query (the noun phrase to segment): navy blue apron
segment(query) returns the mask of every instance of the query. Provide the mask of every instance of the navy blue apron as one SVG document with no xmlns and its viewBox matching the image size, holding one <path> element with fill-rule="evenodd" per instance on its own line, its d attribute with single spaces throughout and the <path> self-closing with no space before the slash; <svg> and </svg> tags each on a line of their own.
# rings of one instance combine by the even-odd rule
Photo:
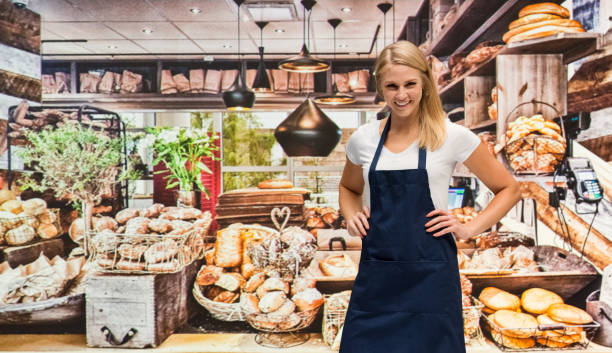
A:
<svg viewBox="0 0 612 353">
<path fill-rule="evenodd" d="M 340 353 L 465 353 L 460 284 L 455 242 L 450 234 L 436 238 L 425 230 L 426 216 L 434 207 L 430 194 L 426 164 L 426 149 L 419 149 L 418 169 L 398 170 L 375 170 L 391 123 L 389 118 L 381 137 L 368 174 L 370 188 L 371 214 L 367 235 L 362 241 L 361 258 L 345 321 L 340 348 Z"/>
</svg>

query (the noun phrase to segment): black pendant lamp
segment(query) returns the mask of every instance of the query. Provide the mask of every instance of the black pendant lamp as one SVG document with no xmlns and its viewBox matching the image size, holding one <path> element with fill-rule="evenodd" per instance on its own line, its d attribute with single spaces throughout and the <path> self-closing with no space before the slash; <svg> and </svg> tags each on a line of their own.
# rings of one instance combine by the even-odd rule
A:
<svg viewBox="0 0 612 353">
<path fill-rule="evenodd" d="M 260 29 L 260 42 L 259 53 L 260 59 L 256 75 L 254 79 L 252 87 L 256 92 L 260 92 L 264 91 L 271 90 L 271 85 L 266 70 L 263 54 L 264 54 L 263 39 L 263 28 L 270 22 L 264 21 L 257 21 L 256 24 Z"/>
<path fill-rule="evenodd" d="M 315 98 L 315 102 L 320 104 L 337 105 L 350 104 L 356 101 L 354 96 L 349 94 L 339 93 L 337 88 L 337 84 L 333 78 L 333 73 L 332 75 L 332 89 L 334 93 L 331 95 L 320 96 Z M 341 19 L 336 18 L 332 19 L 329 19 L 328 22 L 333 28 L 333 35 L 334 39 L 333 43 L 334 61 L 336 58 L 336 28 L 342 21 Z"/>
<path fill-rule="evenodd" d="M 330 67 L 327 62 L 311 56 L 306 45 L 306 10 L 310 11 L 317 1 L 313 0 L 302 0 L 301 3 L 304 7 L 303 24 L 303 45 L 301 51 L 297 56 L 281 61 L 278 67 L 283 70 L 292 72 L 305 73 L 313 73 L 327 71 Z"/>
<path fill-rule="evenodd" d="M 377 8 L 383 13 L 383 48 L 386 44 L 386 13 L 394 6 L 390 3 L 386 2 L 382 3 L 377 4 Z M 374 104 L 381 105 L 385 105 L 384 99 L 380 96 L 378 92 L 377 92 L 374 100 Z"/>
<path fill-rule="evenodd" d="M 240 70 L 231 88 L 222 95 L 224 103 L 228 110 L 235 111 L 248 110 L 252 108 L 255 100 L 255 93 L 247 87 L 243 73 L 242 64 L 240 62 Z M 234 0 L 238 7 L 237 15 L 238 29 L 238 55 L 240 58 L 240 6 L 246 0 Z"/>
<path fill-rule="evenodd" d="M 340 140 L 342 132 L 340 128 L 328 117 L 322 111 L 311 98 L 308 98 L 299 106 L 275 129 L 274 136 L 289 157 L 309 156 L 320 157 L 328 156 Z"/>
</svg>

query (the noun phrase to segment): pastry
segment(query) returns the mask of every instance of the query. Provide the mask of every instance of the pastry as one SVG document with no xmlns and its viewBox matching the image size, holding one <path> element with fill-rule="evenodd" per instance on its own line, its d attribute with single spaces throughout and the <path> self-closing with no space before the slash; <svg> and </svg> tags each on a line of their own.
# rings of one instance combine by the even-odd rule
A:
<svg viewBox="0 0 612 353">
<path fill-rule="evenodd" d="M 212 300 L 216 297 L 221 293 L 225 291 L 225 290 L 219 287 L 212 285 L 210 286 L 205 286 L 203 290 L 205 297 L 211 300 Z"/>
<path fill-rule="evenodd" d="M 47 209 L 47 205 L 45 201 L 42 199 L 38 198 L 34 198 L 22 202 L 21 206 L 24 212 L 28 215 L 32 216 L 36 216 L 42 213 Z"/>
<path fill-rule="evenodd" d="M 253 293 L 260 285 L 264 283 L 266 277 L 264 272 L 260 272 L 255 274 L 246 282 L 246 283 L 243 289 L 244 292 L 249 293 Z"/>
<path fill-rule="evenodd" d="M 180 235 L 184 234 L 189 231 L 192 227 L 192 223 L 186 221 L 180 220 L 171 220 L 170 223 L 172 230 L 169 234 L 176 235 Z"/>
<path fill-rule="evenodd" d="M 217 238 L 215 244 L 215 259 L 214 261 L 217 266 L 224 267 L 231 267 L 240 265 L 242 261 L 242 243 L 240 231 L 239 229 L 231 228 L 225 228 L 217 232 Z"/>
<path fill-rule="evenodd" d="M 240 304 L 243 310 L 248 314 L 257 314 L 262 312 L 259 309 L 259 301 L 258 297 L 254 294 L 250 293 L 243 293 L 240 297 Z"/>
<path fill-rule="evenodd" d="M 550 305 L 546 313 L 551 319 L 561 322 L 570 324 L 581 325 L 592 323 L 593 319 L 588 313 L 583 310 L 573 306 L 566 304 L 557 303 Z"/>
<path fill-rule="evenodd" d="M 214 296 L 213 301 L 218 302 L 228 303 L 229 304 L 234 302 L 239 298 L 240 294 L 229 291 L 223 291 L 215 297 Z"/>
<path fill-rule="evenodd" d="M 497 288 L 493 287 L 487 287 L 482 290 L 479 299 L 485 306 L 494 310 L 503 310 L 503 309 L 515 311 L 520 308 L 520 300 L 518 296 L 512 294 Z"/>
<path fill-rule="evenodd" d="M 268 313 L 270 319 L 280 322 L 286 319 L 287 315 L 288 316 L 295 311 L 296 307 L 296 305 L 290 300 L 286 300 L 281 307 L 280 307 L 276 310 Z"/>
<path fill-rule="evenodd" d="M 122 259 L 133 260 L 139 260 L 147 249 L 147 245 L 137 245 L 125 244 L 121 244 L 117 251 Z"/>
<path fill-rule="evenodd" d="M 212 265 L 204 265 L 200 270 L 197 275 L 196 280 L 197 285 L 205 286 L 210 285 L 215 283 L 223 273 L 223 269 Z"/>
<path fill-rule="evenodd" d="M 140 217 L 136 217 L 129 219 L 126 224 L 126 227 L 125 234 L 147 234 L 148 230 L 148 224 L 150 220 L 148 218 Z"/>
<path fill-rule="evenodd" d="M 258 188 L 263 189 L 269 189 L 288 188 L 293 188 L 293 184 L 292 182 L 288 180 L 278 179 L 271 179 L 269 180 L 265 180 L 261 182 L 258 184 Z"/>
<path fill-rule="evenodd" d="M 210 249 L 204 252 L 205 259 L 205 263 L 209 265 L 214 265 L 215 250 L 214 249 Z"/>
<path fill-rule="evenodd" d="M 518 338 L 528 338 L 534 336 L 538 327 L 538 322 L 534 317 L 528 314 L 507 310 L 498 310 L 493 316 L 493 320 L 499 327 L 504 329 L 503 335 Z"/>
<path fill-rule="evenodd" d="M 119 224 L 124 224 L 134 217 L 138 217 L 139 215 L 139 209 L 128 208 L 118 212 L 115 216 L 115 218 Z"/>
<path fill-rule="evenodd" d="M 238 273 L 233 272 L 231 273 L 222 273 L 219 278 L 215 283 L 215 285 L 232 292 L 237 290 L 241 288 L 246 282 L 243 276 Z"/>
<path fill-rule="evenodd" d="M 558 303 L 563 303 L 563 299 L 555 293 L 541 288 L 532 288 L 523 292 L 521 296 L 521 305 L 524 310 L 530 313 L 535 314 L 541 314 L 546 313 L 550 305 Z"/>
<path fill-rule="evenodd" d="M 99 232 L 100 231 L 107 229 L 114 231 L 117 229 L 118 225 L 117 221 L 111 217 L 105 216 L 104 217 L 92 219 L 92 222 L 94 230 Z"/>
<path fill-rule="evenodd" d="M 202 213 L 202 211 L 198 209 L 194 208 L 183 208 L 180 213 L 180 219 L 184 220 L 189 219 L 195 219 L 199 217 Z"/>
<path fill-rule="evenodd" d="M 59 230 L 57 228 L 54 224 L 40 224 L 37 229 L 36 231 L 39 236 L 44 239 L 50 239 L 55 237 L 59 234 Z"/>
<path fill-rule="evenodd" d="M 147 264 L 147 270 L 152 271 L 150 272 L 169 273 L 179 271 L 180 265 L 177 259 L 172 259 L 172 260 L 164 262 L 156 263 L 151 263 Z"/>
<path fill-rule="evenodd" d="M 251 320 L 254 325 L 260 329 L 265 330 L 272 330 L 276 329 L 277 325 L 278 324 L 274 322 L 269 319 L 268 315 L 264 314 L 258 314 L 251 318 Z"/>
<path fill-rule="evenodd" d="M 39 220 L 35 217 L 27 214 L 23 212 L 19 214 L 16 217 L 22 219 L 22 224 L 25 224 L 31 226 L 31 227 L 37 229 L 40 224 Z"/>
<path fill-rule="evenodd" d="M 259 303 L 259 308 L 263 313 L 267 313 L 272 312 L 280 308 L 287 300 L 285 293 L 281 291 L 274 291 L 266 293 L 260 300 Z"/>
<path fill-rule="evenodd" d="M 16 215 L 22 212 L 23 212 L 22 205 L 22 201 L 18 200 L 9 200 L 5 202 L 0 206 L 0 210 L 3 211 L 10 212 Z"/>
<path fill-rule="evenodd" d="M 292 299 L 298 308 L 298 311 L 307 311 L 315 309 L 322 305 L 324 301 L 322 294 L 315 288 L 309 288 L 305 290 L 298 293 L 292 297 Z"/>
<path fill-rule="evenodd" d="M 146 266 L 144 262 L 138 261 L 121 260 L 117 262 L 115 267 L 119 270 L 132 271 L 144 271 Z"/>
<path fill-rule="evenodd" d="M 340 277 L 352 277 L 356 276 L 357 272 L 357 267 L 350 257 L 343 253 L 338 255 L 331 255 L 329 256 L 319 263 L 320 268 L 323 274 L 327 276 Z"/>
<path fill-rule="evenodd" d="M 316 284 L 316 280 L 312 278 L 304 277 L 297 277 L 293 282 L 291 286 L 291 293 L 289 293 L 293 296 L 299 292 L 301 292 L 309 288 L 315 288 Z"/>
<path fill-rule="evenodd" d="M 170 221 L 169 220 L 159 219 L 153 219 L 148 222 L 148 227 L 150 231 L 162 234 L 166 234 L 172 230 L 172 225 Z"/>
<path fill-rule="evenodd" d="M 169 260 L 173 258 L 178 252 L 178 247 L 175 241 L 171 239 L 167 239 L 156 243 L 152 245 L 145 251 L 144 256 L 147 263 L 156 263 Z"/>
<path fill-rule="evenodd" d="M 534 14 L 550 14 L 562 17 L 563 18 L 569 18 L 570 14 L 569 10 L 557 4 L 549 2 L 542 2 L 544 3 L 539 3 L 528 5 L 522 8 L 519 12 L 518 17 L 521 18 Z"/>
<path fill-rule="evenodd" d="M 290 287 L 288 282 L 286 282 L 279 278 L 269 278 L 265 280 L 261 286 L 261 288 L 267 292 L 274 291 L 282 291 L 286 294 L 289 294 L 289 291 Z"/>
<path fill-rule="evenodd" d="M 114 265 L 114 258 L 108 258 L 98 257 L 95 261 L 95 262 L 99 268 L 104 269 L 112 269 Z"/>
<path fill-rule="evenodd" d="M 22 225 L 16 228 L 7 231 L 4 235 L 5 242 L 9 245 L 21 245 L 29 242 L 33 240 L 36 236 L 36 232 L 33 227 L 26 224 L 22 224 Z"/>
</svg>

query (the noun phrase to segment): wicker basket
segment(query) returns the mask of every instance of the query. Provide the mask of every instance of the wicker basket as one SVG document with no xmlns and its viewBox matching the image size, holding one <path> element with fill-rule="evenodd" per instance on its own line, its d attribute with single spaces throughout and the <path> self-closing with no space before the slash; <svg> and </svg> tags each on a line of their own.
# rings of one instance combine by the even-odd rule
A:
<svg viewBox="0 0 612 353">
<path fill-rule="evenodd" d="M 216 319 L 224 321 L 244 321 L 244 314 L 242 309 L 240 303 L 231 303 L 216 302 L 209 299 L 205 297 L 201 291 L 200 286 L 195 282 L 192 292 L 196 301 L 206 309 Z"/>
<path fill-rule="evenodd" d="M 180 271 L 195 260 L 203 257 L 203 240 L 197 230 L 190 230 L 181 235 L 139 234 L 122 234 L 105 231 L 87 234 L 89 253 L 89 260 L 97 271 L 107 273 L 140 274 L 174 273 Z"/>
<path fill-rule="evenodd" d="M 255 329 L 260 331 L 272 333 L 284 333 L 297 331 L 306 328 L 311 325 L 315 318 L 321 307 L 321 306 L 308 311 L 296 312 L 282 318 L 271 319 L 267 314 L 246 314 L 245 317 L 246 321 Z M 295 320 L 295 326 L 293 322 L 290 321 Z"/>
<path fill-rule="evenodd" d="M 495 344 L 503 351 L 526 351 L 553 350 L 585 350 L 599 328 L 600 324 L 594 321 L 592 323 L 584 325 L 571 325 L 561 324 L 553 326 L 549 325 L 539 325 L 537 329 L 531 328 L 501 328 L 492 321 L 483 313 L 481 317 L 483 322 L 483 326 L 489 334 Z M 518 330 L 523 332 L 526 337 L 521 339 L 512 338 Z"/>
</svg>

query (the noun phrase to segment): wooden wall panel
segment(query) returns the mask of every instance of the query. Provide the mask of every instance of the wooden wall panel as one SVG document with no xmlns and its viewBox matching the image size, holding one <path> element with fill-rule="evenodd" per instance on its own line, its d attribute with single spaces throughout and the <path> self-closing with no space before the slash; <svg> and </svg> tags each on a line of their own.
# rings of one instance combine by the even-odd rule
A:
<svg viewBox="0 0 612 353">
<path fill-rule="evenodd" d="M 41 20 L 40 15 L 27 9 L 19 9 L 14 6 L 10 0 L 0 0 L 0 42 L 10 46 L 24 50 L 36 54 L 40 54 L 41 38 L 40 39 Z"/>
</svg>

